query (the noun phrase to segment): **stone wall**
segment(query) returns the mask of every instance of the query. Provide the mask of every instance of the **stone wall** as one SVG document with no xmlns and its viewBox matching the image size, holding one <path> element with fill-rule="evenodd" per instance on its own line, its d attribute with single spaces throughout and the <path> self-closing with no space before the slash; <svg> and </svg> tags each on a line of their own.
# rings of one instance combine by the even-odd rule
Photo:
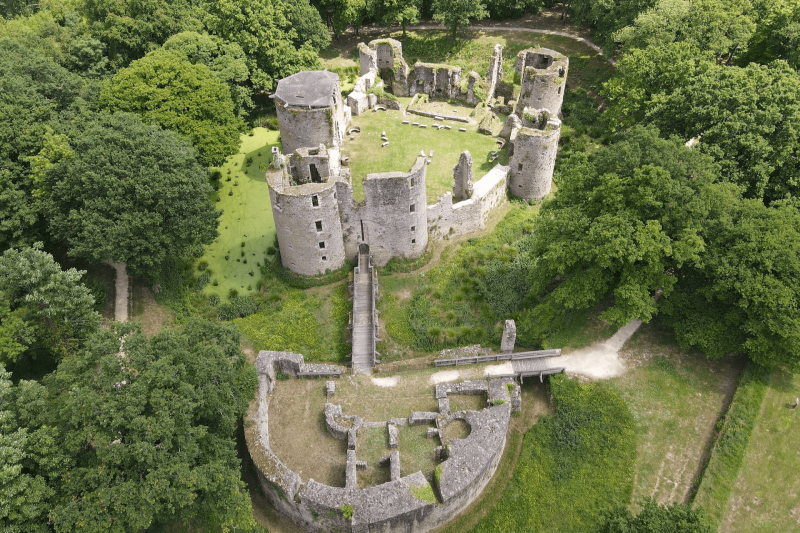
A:
<svg viewBox="0 0 800 533">
<path fill-rule="evenodd" d="M 486 100 L 487 105 L 495 96 L 495 93 L 498 85 L 502 79 L 502 54 L 503 46 L 499 44 L 495 44 L 492 56 L 490 62 L 489 70 L 487 74 L 487 81 L 489 89 L 487 93 Z"/>
<path fill-rule="evenodd" d="M 357 256 L 359 242 L 367 242 L 370 246 L 373 262 L 377 266 L 383 266 L 393 257 L 415 258 L 423 254 L 428 241 L 426 203 L 426 158 L 418 157 L 409 173 L 395 172 L 368 175 L 364 182 L 365 200 L 357 204 L 354 200 L 351 186 L 341 183 L 337 186 L 346 256 L 353 262 Z"/>
<path fill-rule="evenodd" d="M 381 78 L 387 86 L 389 92 L 397 96 L 409 96 L 408 87 L 409 68 L 404 59 L 402 53 L 402 44 L 398 41 L 394 39 L 380 39 L 369 42 L 369 49 L 374 50 L 377 69 Z M 361 75 L 368 74 L 364 69 L 365 61 L 361 61 Z"/>
<path fill-rule="evenodd" d="M 523 50 L 518 54 L 515 66 L 516 71 L 521 77 L 519 97 L 517 101 L 517 113 L 521 114 L 525 107 L 548 110 L 552 116 L 558 116 L 561 112 L 568 70 L 569 58 L 551 49 L 540 48 Z"/>
<path fill-rule="evenodd" d="M 446 193 L 439 198 L 436 204 L 429 205 L 427 209 L 429 231 L 432 239 L 439 239 L 466 234 L 484 229 L 491 212 L 507 200 L 507 181 L 509 173 L 509 167 L 498 164 L 477 182 L 473 183 L 473 192 L 471 198 L 454 204 L 451 192 Z"/>
<path fill-rule="evenodd" d="M 461 67 L 455 67 L 446 65 L 417 62 L 408 78 L 408 95 L 411 96 L 420 93 L 428 94 L 430 98 L 454 99 L 461 97 Z"/>
<path fill-rule="evenodd" d="M 337 200 L 335 196 L 336 188 L 333 178 L 323 183 L 310 183 L 288 187 L 283 187 L 283 171 L 268 172 L 272 209 L 282 262 L 283 266 L 296 273 L 306 275 L 315 275 L 340 268 L 344 265 L 345 257 L 341 222 Z"/>
<path fill-rule="evenodd" d="M 465 439 L 452 439 L 448 458 L 440 465 L 439 490 L 442 496 L 442 503 L 418 499 L 419 490 L 427 490 L 429 485 L 421 471 L 364 490 L 351 487 L 331 487 L 310 479 L 304 483 L 299 475 L 286 467 L 270 448 L 268 399 L 277 366 L 303 369 L 303 358 L 298 354 L 261 351 L 255 365 L 259 373 L 259 386 L 255 400 L 251 403 L 244 426 L 247 446 L 257 470 L 260 484 L 266 497 L 279 512 L 304 529 L 314 532 L 371 533 L 424 533 L 451 520 L 479 495 L 493 475 L 502 456 L 511 410 L 511 404 L 498 405 L 479 411 L 464 411 L 436 420 L 439 429 L 455 418 L 466 420 L 472 431 Z M 487 390 L 487 381 L 459 383 L 459 393 L 463 385 L 478 385 L 481 391 Z M 356 449 L 348 449 L 349 463 L 358 466 Z M 343 512 L 347 505 L 353 512 L 349 520 Z M 326 408 L 333 417 L 333 410 Z"/>
<path fill-rule="evenodd" d="M 339 175 L 341 170 L 340 151 L 338 147 L 326 148 L 324 144 L 320 144 L 317 148 L 299 148 L 287 159 L 288 171 L 295 183 L 300 184 L 314 182 L 319 183 L 327 181 L 328 177 Z"/>
<path fill-rule="evenodd" d="M 276 102 L 276 110 L 284 153 L 291 153 L 300 148 L 317 146 L 321 144 L 334 145 L 336 136 L 334 131 L 333 108 L 310 108 L 286 107 Z"/>
<path fill-rule="evenodd" d="M 534 127 L 524 127 L 527 119 L 523 117 L 523 127 L 519 129 L 513 144 L 513 153 L 510 158 L 510 172 L 509 191 L 516 196 L 527 200 L 544 198 L 551 191 L 553 172 L 559 143 L 561 122 L 555 118 L 549 118 L 542 129 Z M 524 115 L 530 116 L 530 111 Z M 543 118 L 541 111 L 539 116 Z"/>
</svg>

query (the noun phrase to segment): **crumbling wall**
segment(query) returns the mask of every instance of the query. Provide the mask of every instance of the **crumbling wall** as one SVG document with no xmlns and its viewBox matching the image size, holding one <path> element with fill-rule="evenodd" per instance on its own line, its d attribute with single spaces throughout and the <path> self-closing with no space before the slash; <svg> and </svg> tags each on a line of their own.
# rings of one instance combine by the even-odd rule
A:
<svg viewBox="0 0 800 533">
<path fill-rule="evenodd" d="M 428 239 L 426 205 L 426 158 L 418 157 L 409 173 L 396 172 L 375 174 L 369 174 L 364 181 L 365 205 L 361 210 L 360 217 L 364 222 L 366 242 L 370 244 L 370 248 L 375 266 L 383 266 L 393 257 L 411 258 L 418 257 L 424 252 Z"/>
<path fill-rule="evenodd" d="M 377 63 L 377 51 L 362 42 L 358 44 L 359 55 L 360 73 L 362 76 L 367 74 L 371 71 L 377 71 L 378 68 Z"/>
<path fill-rule="evenodd" d="M 495 96 L 495 92 L 498 84 L 502 79 L 503 72 L 502 69 L 502 54 L 503 46 L 499 44 L 495 44 L 492 56 L 490 60 L 489 70 L 487 74 L 487 80 L 489 88 L 486 97 L 486 103 L 488 104 Z"/>
<path fill-rule="evenodd" d="M 471 71 L 468 76 L 467 95 L 467 103 L 471 105 L 476 105 L 482 101 L 478 94 L 482 94 L 479 88 L 482 81 L 482 79 L 478 73 L 474 71 Z"/>
<path fill-rule="evenodd" d="M 548 118 L 546 124 L 536 127 L 525 127 L 526 120 L 531 116 L 531 111 L 537 110 L 527 110 L 523 118 L 523 126 L 518 132 L 514 141 L 514 149 L 509 162 L 511 176 L 509 182 L 509 191 L 516 196 L 527 200 L 544 198 L 551 190 L 553 173 L 560 135 L 561 121 L 556 118 Z M 540 123 L 546 115 L 541 112 L 537 112 Z"/>
<path fill-rule="evenodd" d="M 354 202 L 351 186 L 341 183 L 337 185 L 337 197 L 339 201 L 346 255 L 351 262 L 356 260 L 359 242 L 369 243 L 373 261 L 376 266 L 383 266 L 393 257 L 415 258 L 424 253 L 428 238 L 426 204 L 426 158 L 419 157 L 409 173 L 395 172 L 368 175 L 364 181 L 365 201 Z"/>
<path fill-rule="evenodd" d="M 296 150 L 288 159 L 288 171 L 296 184 L 303 184 L 313 182 L 326 182 L 329 176 L 336 176 L 341 172 L 340 151 L 338 147 L 327 148 L 322 144 L 315 148 L 301 148 Z"/>
<path fill-rule="evenodd" d="M 429 205 L 427 209 L 430 239 L 441 239 L 470 233 L 484 229 L 491 213 L 500 205 L 507 200 L 507 181 L 509 173 L 509 167 L 498 164 L 488 173 L 478 181 L 474 183 L 472 197 L 463 201 L 454 203 L 452 194 L 448 192 L 441 196 L 435 204 Z"/>
<path fill-rule="evenodd" d="M 520 93 L 517 103 L 516 113 L 521 114 L 525 107 L 548 110 L 552 116 L 558 116 L 561 112 L 568 70 L 569 60 L 566 56 L 550 49 L 541 48 L 523 50 L 518 54 L 515 66 L 516 71 L 520 78 Z"/>
<path fill-rule="evenodd" d="M 387 86 L 388 90 L 396 96 L 409 96 L 408 85 L 409 68 L 402 55 L 402 44 L 398 41 L 394 39 L 380 39 L 369 42 L 369 48 L 375 51 L 376 65 L 381 78 Z M 362 66 L 362 75 L 366 73 Z"/>
<path fill-rule="evenodd" d="M 341 224 L 338 205 L 335 195 L 335 182 L 331 180 L 325 183 L 309 183 L 279 190 L 270 181 L 270 196 L 273 215 L 283 266 L 296 273 L 306 275 L 314 275 L 341 268 L 344 264 L 345 256 Z"/>
<path fill-rule="evenodd" d="M 446 65 L 417 62 L 408 78 L 408 95 L 411 96 L 420 93 L 428 94 L 432 98 L 441 98 L 448 99 L 459 98 L 461 95 L 461 67 L 455 67 Z"/>
</svg>

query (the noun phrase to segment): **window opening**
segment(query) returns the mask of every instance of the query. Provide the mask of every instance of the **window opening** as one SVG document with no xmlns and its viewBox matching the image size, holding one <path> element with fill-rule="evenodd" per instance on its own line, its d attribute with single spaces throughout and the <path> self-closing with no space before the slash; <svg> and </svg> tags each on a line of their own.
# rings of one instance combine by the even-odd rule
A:
<svg viewBox="0 0 800 533">
<path fill-rule="evenodd" d="M 319 196 L 316 195 L 312 196 L 312 206 L 314 207 L 318 207 L 319 205 L 318 197 Z"/>
</svg>

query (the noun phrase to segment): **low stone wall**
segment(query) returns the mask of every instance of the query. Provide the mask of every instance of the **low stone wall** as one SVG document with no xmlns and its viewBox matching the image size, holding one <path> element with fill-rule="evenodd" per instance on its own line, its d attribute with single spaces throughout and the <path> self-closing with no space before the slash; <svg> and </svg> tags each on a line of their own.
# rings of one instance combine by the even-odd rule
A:
<svg viewBox="0 0 800 533">
<path fill-rule="evenodd" d="M 407 109 L 407 113 L 422 116 L 433 118 L 436 117 L 441 117 L 442 120 L 448 120 L 466 123 L 470 122 L 469 118 L 456 115 L 444 115 L 432 112 L 425 111 L 409 107 Z"/>
<path fill-rule="evenodd" d="M 461 412 L 446 419 L 462 418 L 469 424 L 472 430 L 466 439 L 452 439 L 448 458 L 440 465 L 439 486 L 443 503 L 421 499 L 426 492 L 430 494 L 429 483 L 420 471 L 400 478 L 400 454 L 395 450 L 388 458 L 392 472 L 392 481 L 365 489 L 356 488 L 355 471 L 364 464 L 356 459 L 355 440 L 348 444 L 348 487 L 331 487 L 310 479 L 304 483 L 298 474 L 287 468 L 270 449 L 268 421 L 268 395 L 277 370 L 301 373 L 305 365 L 301 354 L 261 351 L 255 365 L 259 372 L 259 387 L 256 399 L 251 403 L 245 423 L 245 434 L 248 448 L 258 471 L 259 482 L 266 496 L 277 510 L 302 528 L 312 532 L 383 533 L 424 533 L 451 520 L 479 495 L 493 474 L 502 456 L 511 410 L 510 404 L 498 405 L 478 412 L 472 411 Z M 448 385 L 455 390 L 487 390 L 489 386 L 485 380 Z M 343 414 L 339 406 L 327 404 L 325 409 L 326 423 Z M 339 432 L 349 436 L 356 430 L 342 426 Z M 436 420 L 437 428 L 443 418 Z"/>
<path fill-rule="evenodd" d="M 466 234 L 484 229 L 491 212 L 507 200 L 507 181 L 510 167 L 498 164 L 488 173 L 478 181 L 474 183 L 472 197 L 461 202 L 453 203 L 452 193 L 448 192 L 441 196 L 436 203 L 427 206 L 429 235 L 433 239 L 439 239 Z"/>
</svg>

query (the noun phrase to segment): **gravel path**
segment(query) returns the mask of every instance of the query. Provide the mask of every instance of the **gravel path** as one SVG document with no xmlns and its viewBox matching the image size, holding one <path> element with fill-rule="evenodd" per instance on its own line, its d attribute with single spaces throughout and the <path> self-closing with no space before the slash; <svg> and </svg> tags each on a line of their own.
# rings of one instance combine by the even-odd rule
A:
<svg viewBox="0 0 800 533">
<path fill-rule="evenodd" d="M 128 317 L 129 278 L 126 271 L 126 262 L 113 263 L 107 260 L 108 265 L 115 269 L 116 273 L 115 288 L 115 320 L 121 322 L 127 322 Z"/>
<path fill-rule="evenodd" d="M 577 374 L 594 379 L 606 379 L 623 375 L 627 369 L 619 356 L 619 352 L 625 343 L 638 329 L 643 322 L 634 320 L 618 330 L 610 339 L 600 343 L 595 343 L 588 347 L 577 350 L 554 359 L 559 366 L 564 366 L 568 374 Z"/>
</svg>

